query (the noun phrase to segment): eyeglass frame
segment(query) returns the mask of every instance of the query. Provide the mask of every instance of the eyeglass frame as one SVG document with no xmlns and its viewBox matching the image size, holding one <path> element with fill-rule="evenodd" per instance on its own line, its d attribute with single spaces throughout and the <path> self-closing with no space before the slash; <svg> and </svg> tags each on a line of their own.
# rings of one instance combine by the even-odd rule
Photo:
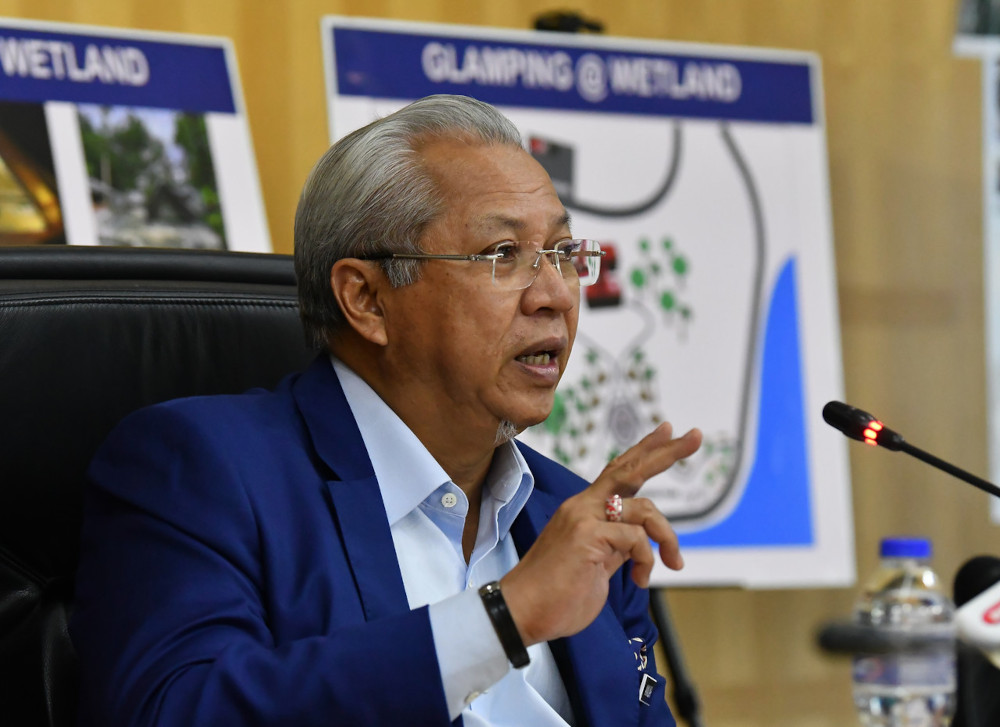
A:
<svg viewBox="0 0 1000 727">
<path fill-rule="evenodd" d="M 494 286 L 500 287 L 496 277 L 496 263 L 502 256 L 498 253 L 481 253 L 465 255 L 457 254 L 413 253 L 386 253 L 374 255 L 365 256 L 358 259 L 373 261 L 405 259 L 410 260 L 425 260 L 434 259 L 460 261 L 485 262 L 492 262 L 491 277 Z M 556 246 L 549 248 L 539 248 L 535 250 L 536 257 L 531 266 L 535 271 L 529 282 L 522 288 L 510 288 L 509 291 L 525 290 L 533 284 L 541 268 L 541 256 L 546 255 L 552 255 L 561 252 Z M 600 249 L 600 243 L 596 240 L 588 238 L 563 238 L 554 244 L 558 245 L 569 242 L 592 243 L 598 250 L 584 250 L 579 253 L 581 257 L 595 257 L 599 259 L 606 256 L 606 251 Z M 492 247 L 496 248 L 505 244 L 532 244 L 525 241 L 505 240 L 497 243 Z M 596 283 L 600 275 L 600 269 L 589 283 L 580 283 L 580 287 L 588 287 Z M 562 272 L 562 268 L 554 261 L 552 265 L 558 269 L 563 280 L 568 280 Z"/>
</svg>

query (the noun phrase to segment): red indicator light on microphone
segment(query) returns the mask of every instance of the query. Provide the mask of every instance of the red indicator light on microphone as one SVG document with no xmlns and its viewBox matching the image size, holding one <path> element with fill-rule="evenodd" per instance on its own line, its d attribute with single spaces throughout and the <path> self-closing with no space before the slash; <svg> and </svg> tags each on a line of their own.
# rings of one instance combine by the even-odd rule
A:
<svg viewBox="0 0 1000 727">
<path fill-rule="evenodd" d="M 873 446 L 878 446 L 878 436 L 884 427 L 880 421 L 873 419 L 868 422 L 866 427 L 863 431 L 864 442 Z"/>
</svg>

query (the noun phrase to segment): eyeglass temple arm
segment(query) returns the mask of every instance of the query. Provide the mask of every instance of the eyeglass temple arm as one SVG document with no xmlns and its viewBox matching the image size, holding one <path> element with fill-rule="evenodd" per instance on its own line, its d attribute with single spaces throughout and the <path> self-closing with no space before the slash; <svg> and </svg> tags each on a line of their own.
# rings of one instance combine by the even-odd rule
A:
<svg viewBox="0 0 1000 727">
<path fill-rule="evenodd" d="M 484 254 L 463 255 L 455 254 L 438 254 L 416 253 L 390 253 L 370 258 L 371 259 L 438 259 L 449 260 L 472 261 L 488 261 L 496 259 L 498 255 Z"/>
<path fill-rule="evenodd" d="M 569 257 L 603 257 L 607 255 L 606 251 L 580 250 L 569 253 Z M 542 249 L 535 252 L 539 256 L 549 254 L 558 254 L 560 251 L 556 249 Z"/>
</svg>

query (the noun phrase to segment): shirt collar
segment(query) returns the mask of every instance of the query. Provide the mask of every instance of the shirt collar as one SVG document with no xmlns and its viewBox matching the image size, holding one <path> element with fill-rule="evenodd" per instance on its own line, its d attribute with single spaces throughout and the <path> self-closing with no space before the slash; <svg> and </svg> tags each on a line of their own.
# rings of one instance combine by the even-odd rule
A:
<svg viewBox="0 0 1000 727">
<path fill-rule="evenodd" d="M 413 433 L 397 415 L 362 378 L 338 359 L 331 356 L 332 363 L 363 439 L 377 479 L 390 526 L 395 524 L 450 478 Z"/>
<path fill-rule="evenodd" d="M 414 510 L 428 497 L 451 479 L 411 430 L 376 392 L 357 373 L 331 354 L 331 361 L 357 424 L 377 479 L 390 527 Z M 512 441 L 497 448 L 491 468 L 487 476 L 484 498 L 489 495 L 497 500 L 493 512 L 498 521 L 500 538 L 505 535 L 533 489 L 534 480 L 525 460 Z"/>
<path fill-rule="evenodd" d="M 487 490 L 495 502 L 494 516 L 497 520 L 499 538 L 505 536 L 533 490 L 534 482 L 533 476 L 519 449 L 511 441 L 497 448 L 491 468 L 486 480 Z"/>
</svg>

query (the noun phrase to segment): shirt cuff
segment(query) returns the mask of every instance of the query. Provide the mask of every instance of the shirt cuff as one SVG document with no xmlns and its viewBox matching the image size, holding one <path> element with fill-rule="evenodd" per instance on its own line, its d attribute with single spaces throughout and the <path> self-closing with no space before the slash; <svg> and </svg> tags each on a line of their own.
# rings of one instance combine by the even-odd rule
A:
<svg viewBox="0 0 1000 727">
<path fill-rule="evenodd" d="M 511 669 L 506 655 L 487 614 L 477 590 L 470 588 L 428 607 L 430 623 L 450 719 L 455 720 L 468 704 L 502 678 Z"/>
</svg>

